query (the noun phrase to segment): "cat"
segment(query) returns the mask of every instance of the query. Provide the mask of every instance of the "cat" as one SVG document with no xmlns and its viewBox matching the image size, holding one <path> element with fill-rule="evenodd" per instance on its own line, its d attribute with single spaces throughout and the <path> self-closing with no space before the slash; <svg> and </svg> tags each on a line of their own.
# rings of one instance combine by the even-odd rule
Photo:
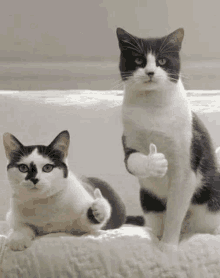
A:
<svg viewBox="0 0 220 278">
<path fill-rule="evenodd" d="M 180 66 L 180 52 L 185 30 L 180 28 L 166 36 L 159 38 L 140 38 L 131 34 L 120 28 L 116 28 L 120 51 L 120 60 L 119 67 L 122 80 L 124 84 L 124 97 L 122 107 L 122 113 L 123 131 L 122 140 L 125 157 L 124 161 L 127 171 L 138 178 L 140 186 L 140 200 L 147 226 L 151 227 L 153 233 L 159 239 L 158 246 L 162 251 L 169 250 L 177 250 L 181 240 L 189 238 L 193 233 L 217 233 L 220 222 L 220 176 L 218 169 L 216 156 L 210 136 L 205 126 L 196 114 L 192 111 L 181 79 Z"/>
<path fill-rule="evenodd" d="M 3 140 L 6 156 L 8 160 L 7 171 L 8 178 L 12 191 L 12 196 L 10 204 L 10 209 L 7 214 L 6 218 L 10 226 L 10 231 L 7 240 L 7 245 L 13 250 L 23 250 L 31 245 L 36 235 L 43 235 L 56 232 L 64 232 L 79 235 L 86 233 L 91 233 L 101 229 L 105 230 L 118 228 L 125 223 L 126 216 L 126 212 L 124 204 L 116 192 L 105 182 L 97 178 L 77 177 L 68 169 L 67 157 L 70 140 L 70 136 L 68 131 L 63 131 L 47 146 L 42 145 L 24 146 L 16 137 L 9 133 L 3 134 Z"/>
</svg>

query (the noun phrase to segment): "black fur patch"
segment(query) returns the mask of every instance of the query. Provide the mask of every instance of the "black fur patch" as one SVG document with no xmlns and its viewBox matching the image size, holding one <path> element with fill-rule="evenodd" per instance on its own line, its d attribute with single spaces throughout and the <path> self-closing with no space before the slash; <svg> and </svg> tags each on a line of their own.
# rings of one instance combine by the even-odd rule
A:
<svg viewBox="0 0 220 278">
<path fill-rule="evenodd" d="M 133 153 L 137 152 L 137 150 L 130 148 L 127 147 L 126 142 L 126 138 L 123 134 L 122 138 L 122 142 L 125 156 L 124 161 L 127 171 L 132 174 L 129 170 L 128 167 L 127 163 L 129 156 Z"/>
<path fill-rule="evenodd" d="M 38 150 L 41 155 L 45 157 L 47 157 L 54 163 L 55 167 L 57 167 L 63 170 L 64 176 L 64 178 L 67 178 L 68 174 L 68 170 L 67 166 L 63 161 L 63 153 L 60 151 L 49 146 L 45 147 L 46 146 L 38 146 Z"/>
<path fill-rule="evenodd" d="M 21 145 L 20 149 L 15 151 L 11 153 L 11 160 L 9 164 L 7 165 L 7 169 L 9 169 L 13 167 L 18 167 L 18 164 L 21 159 L 31 154 L 36 147 L 37 149 L 39 154 L 43 156 L 44 157 L 48 158 L 54 163 L 54 167 L 57 167 L 63 170 L 64 179 L 65 178 L 67 178 L 68 174 L 68 170 L 67 166 L 63 161 L 63 153 L 60 151 L 49 146 L 37 145 L 29 146 L 25 146 Z"/>
<path fill-rule="evenodd" d="M 202 174 L 202 187 L 198 188 L 192 199 L 192 204 L 199 205 L 206 204 L 210 211 L 215 212 L 220 210 L 220 175 L 217 170 L 217 165 L 216 161 L 214 148 L 208 131 L 202 122 L 197 115 L 193 112 L 193 136 L 191 150 L 191 166 L 194 172 Z"/>
<path fill-rule="evenodd" d="M 151 38 L 147 39 L 141 38 L 128 34 L 127 33 L 127 37 L 125 34 L 123 40 L 118 34 L 119 44 L 120 50 L 121 50 L 119 67 L 121 75 L 122 80 L 125 81 L 140 67 L 144 68 L 147 64 L 147 57 L 146 59 L 148 53 L 152 53 L 156 58 L 156 66 L 159 66 L 168 73 L 169 77 L 172 82 L 177 82 L 179 78 L 180 68 L 180 54 L 179 56 L 180 47 L 177 45 L 169 43 L 168 37 L 156 38 Z M 158 60 L 163 58 L 167 59 L 167 63 L 163 66 L 159 65 Z M 137 57 L 143 59 L 143 63 L 139 65 L 134 62 Z"/>
<path fill-rule="evenodd" d="M 91 223 L 92 222 L 94 224 L 100 224 L 99 220 L 98 222 L 97 219 L 95 217 L 91 208 L 89 208 L 87 214 L 87 216 Z"/>
<path fill-rule="evenodd" d="M 37 172 L 37 168 L 36 165 L 32 162 L 31 161 L 28 172 L 27 173 L 27 177 L 26 175 L 25 180 L 30 180 L 35 179 L 36 176 L 38 171 Z"/>
<path fill-rule="evenodd" d="M 151 212 L 155 212 L 159 213 L 160 212 L 164 212 L 166 209 L 166 204 L 165 200 L 161 199 L 154 194 L 148 190 L 143 188 L 141 188 L 140 192 L 140 196 L 141 206 L 144 212 L 147 213 Z"/>
</svg>

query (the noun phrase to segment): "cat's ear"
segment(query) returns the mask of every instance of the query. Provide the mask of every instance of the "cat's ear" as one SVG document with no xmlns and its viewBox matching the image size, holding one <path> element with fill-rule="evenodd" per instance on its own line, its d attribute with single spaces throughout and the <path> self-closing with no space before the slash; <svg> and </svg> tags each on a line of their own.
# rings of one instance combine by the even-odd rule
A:
<svg viewBox="0 0 220 278">
<path fill-rule="evenodd" d="M 4 146 L 7 159 L 9 159 L 10 161 L 11 155 L 12 153 L 17 151 L 21 149 L 23 146 L 16 137 L 9 133 L 4 133 L 3 138 L 3 142 Z"/>
<path fill-rule="evenodd" d="M 182 28 L 180 28 L 176 30 L 170 34 L 166 37 L 168 42 L 176 46 L 178 46 L 178 47 L 180 51 L 184 35 L 184 29 Z"/>
<path fill-rule="evenodd" d="M 66 130 L 58 134 L 58 135 L 51 143 L 48 147 L 53 149 L 58 150 L 62 153 L 64 158 L 67 157 L 68 153 L 68 151 L 70 140 L 70 136 L 68 131 Z"/>
<path fill-rule="evenodd" d="M 137 38 L 134 36 L 130 34 L 123 29 L 121 28 L 117 28 L 116 32 L 119 44 L 119 48 L 122 50 L 126 50 L 128 48 L 132 48 L 132 46 L 134 46 L 134 50 L 137 45 L 138 47 L 137 42 Z"/>
<path fill-rule="evenodd" d="M 117 27 L 116 32 L 119 42 L 122 41 L 129 40 L 131 39 L 130 34 L 123 29 L 122 28 L 118 28 Z"/>
</svg>

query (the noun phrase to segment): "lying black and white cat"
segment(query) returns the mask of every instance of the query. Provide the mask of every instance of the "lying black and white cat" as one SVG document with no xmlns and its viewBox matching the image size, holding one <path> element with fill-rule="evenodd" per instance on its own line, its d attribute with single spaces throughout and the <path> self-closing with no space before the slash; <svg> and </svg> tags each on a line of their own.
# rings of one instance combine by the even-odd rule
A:
<svg viewBox="0 0 220 278">
<path fill-rule="evenodd" d="M 185 31 L 181 28 L 162 38 L 153 38 L 143 39 L 132 35 L 118 27 L 117 32 L 121 54 L 119 67 L 124 85 L 124 97 L 122 111 L 123 129 L 123 144 L 125 155 L 125 163 L 127 170 L 138 178 L 141 187 L 140 194 L 141 205 L 145 214 L 146 225 L 150 226 L 160 240 L 159 245 L 162 250 L 169 248 L 176 249 L 181 233 L 188 236 L 194 233 L 215 233 L 220 223 L 220 175 L 217 169 L 216 157 L 210 137 L 207 130 L 197 115 L 191 109 L 180 76 L 180 58 L 179 54 Z"/>
<path fill-rule="evenodd" d="M 125 221 L 126 216 L 124 205 L 117 193 L 105 182 L 96 178 L 86 178 L 78 179 L 68 168 L 67 159 L 70 137 L 68 131 L 63 131 L 55 138 L 49 146 L 38 145 L 28 146 L 24 146 L 12 135 L 8 133 L 4 133 L 3 141 L 8 162 L 7 169 L 8 178 L 12 189 L 12 195 L 9 212 L 6 217 L 11 229 L 9 234 L 7 243 L 12 250 L 23 250 L 31 245 L 31 241 L 35 238 L 35 235 L 41 235 L 56 232 L 65 232 L 75 234 L 79 234 L 87 232 L 92 232 L 101 229 L 112 229 L 120 227 Z"/>
</svg>

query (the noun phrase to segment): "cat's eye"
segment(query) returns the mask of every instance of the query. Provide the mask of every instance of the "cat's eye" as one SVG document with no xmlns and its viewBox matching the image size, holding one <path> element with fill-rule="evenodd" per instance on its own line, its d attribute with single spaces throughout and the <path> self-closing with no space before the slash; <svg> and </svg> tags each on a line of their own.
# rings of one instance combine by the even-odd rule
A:
<svg viewBox="0 0 220 278">
<path fill-rule="evenodd" d="M 158 60 L 159 65 L 163 66 L 164 65 L 166 64 L 167 60 L 164 58 Z"/>
<path fill-rule="evenodd" d="M 24 164 L 20 164 L 18 167 L 18 168 L 20 172 L 24 173 L 28 172 L 29 169 L 27 165 Z"/>
<path fill-rule="evenodd" d="M 47 165 L 44 165 L 42 169 L 43 171 L 44 172 L 48 173 L 52 171 L 54 167 L 54 166 L 50 164 L 45 164 Z"/>
<path fill-rule="evenodd" d="M 141 65 L 143 63 L 143 59 L 138 57 L 135 59 L 135 63 L 138 65 Z"/>
</svg>

